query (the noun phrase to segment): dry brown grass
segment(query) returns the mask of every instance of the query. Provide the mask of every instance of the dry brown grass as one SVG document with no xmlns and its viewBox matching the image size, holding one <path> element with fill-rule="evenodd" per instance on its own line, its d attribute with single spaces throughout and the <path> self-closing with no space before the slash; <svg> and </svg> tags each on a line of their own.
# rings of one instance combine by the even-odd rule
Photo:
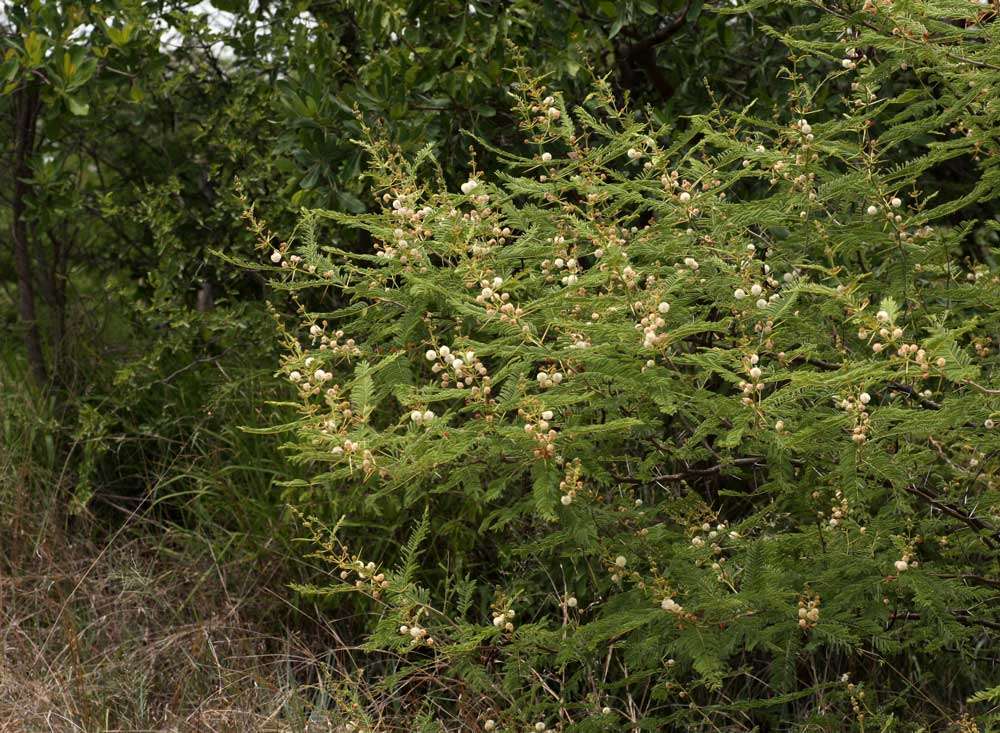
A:
<svg viewBox="0 0 1000 733">
<path fill-rule="evenodd" d="M 0 731 L 183 731 L 336 730 L 327 710 L 338 689 L 330 681 L 329 666 L 314 653 L 323 629 L 317 625 L 313 638 L 304 639 L 302 629 L 314 624 L 289 610 L 287 595 L 274 568 L 262 563 L 216 562 L 211 546 L 192 547 L 193 537 L 178 531 L 131 522 L 103 542 L 66 535 L 46 513 L 33 514 L 6 509 L 0 534 Z"/>
</svg>

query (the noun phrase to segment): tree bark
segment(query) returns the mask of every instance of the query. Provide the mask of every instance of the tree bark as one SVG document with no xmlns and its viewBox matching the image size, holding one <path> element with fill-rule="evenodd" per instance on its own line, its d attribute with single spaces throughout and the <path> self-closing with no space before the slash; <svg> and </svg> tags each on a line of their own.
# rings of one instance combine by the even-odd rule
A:
<svg viewBox="0 0 1000 733">
<path fill-rule="evenodd" d="M 40 102 L 37 86 L 30 82 L 14 94 L 14 184 L 12 207 L 12 233 L 15 268 L 18 285 L 18 300 L 19 316 L 24 329 L 24 339 L 30 371 L 38 386 L 45 386 L 49 381 L 37 318 L 36 303 L 28 229 L 25 217 L 27 199 L 31 191 L 31 172 L 29 160 L 34 148 Z"/>
<path fill-rule="evenodd" d="M 616 54 L 623 85 L 627 88 L 633 88 L 638 84 L 634 74 L 637 69 L 645 73 L 650 83 L 657 92 L 664 103 L 669 101 L 675 95 L 676 87 L 657 65 L 656 48 L 673 36 L 684 27 L 691 4 L 691 0 L 687 0 L 679 13 L 667 22 L 660 25 L 657 31 L 646 37 L 633 42 L 617 41 L 616 46 Z"/>
</svg>

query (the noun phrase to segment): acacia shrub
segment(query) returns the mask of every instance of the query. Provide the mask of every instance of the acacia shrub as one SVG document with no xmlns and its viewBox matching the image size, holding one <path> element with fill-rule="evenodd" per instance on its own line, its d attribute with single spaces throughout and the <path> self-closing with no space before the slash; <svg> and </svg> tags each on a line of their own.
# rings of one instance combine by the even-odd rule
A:
<svg viewBox="0 0 1000 733">
<path fill-rule="evenodd" d="M 352 592 L 366 613 L 369 649 L 386 653 L 382 684 L 403 715 L 425 714 L 440 725 L 489 730 L 595 730 L 910 729 L 995 722 L 996 674 L 999 419 L 995 221 L 965 220 L 963 213 L 997 194 L 996 37 L 987 17 L 971 6 L 934 3 L 867 6 L 853 27 L 833 13 L 783 39 L 799 53 L 787 72 L 797 82 L 787 108 L 771 119 L 720 108 L 691 119 L 683 132 L 637 123 L 601 85 L 575 109 L 524 70 L 511 98 L 532 157 L 492 150 L 503 166 L 487 175 L 473 167 L 460 191 L 445 190 L 429 153 L 407 159 L 372 135 L 364 143 L 384 209 L 367 215 L 309 211 L 289 243 L 260 232 L 275 287 L 325 296 L 329 311 L 301 310 L 302 330 L 285 331 L 281 376 L 293 383 L 300 417 L 283 427 L 289 453 L 312 477 L 286 483 L 286 497 L 308 515 L 331 582 L 297 589 L 320 597 Z M 968 169 L 968 186 L 945 201 L 920 184 L 949 160 Z M 359 253 L 328 235 L 328 227 L 370 234 L 376 251 Z"/>
</svg>

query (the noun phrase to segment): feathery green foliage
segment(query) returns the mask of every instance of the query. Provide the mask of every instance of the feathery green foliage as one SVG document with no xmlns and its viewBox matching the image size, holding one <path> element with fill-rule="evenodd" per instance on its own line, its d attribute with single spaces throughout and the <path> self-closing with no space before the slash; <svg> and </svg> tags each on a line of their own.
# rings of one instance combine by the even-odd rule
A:
<svg viewBox="0 0 1000 733">
<path fill-rule="evenodd" d="M 601 84 L 576 108 L 521 68 L 511 95 L 529 157 L 504 152 L 505 165 L 487 175 L 473 167 L 460 193 L 444 189 L 427 159 L 408 160 L 369 131 L 364 146 L 384 209 L 372 215 L 310 210 L 290 244 L 261 239 L 275 287 L 310 295 L 301 333 L 288 333 L 282 372 L 298 389 L 300 410 L 287 447 L 313 479 L 288 486 L 288 498 L 315 515 L 347 518 L 321 552 L 371 615 L 370 647 L 399 657 L 385 684 L 419 690 L 422 711 L 474 728 L 505 730 L 910 730 L 974 725 L 966 713 L 989 719 L 997 673 L 1000 430 L 1000 394 L 996 374 L 1000 298 L 995 221 L 980 221 L 1000 192 L 1000 40 L 992 11 L 970 3 L 868 1 L 862 9 L 825 5 L 818 22 L 780 35 L 794 54 L 786 71 L 793 89 L 785 109 L 720 108 L 691 118 L 681 131 L 637 122 Z M 952 169 L 950 191 L 925 187 Z M 351 244 L 371 238 L 375 253 Z"/>
</svg>

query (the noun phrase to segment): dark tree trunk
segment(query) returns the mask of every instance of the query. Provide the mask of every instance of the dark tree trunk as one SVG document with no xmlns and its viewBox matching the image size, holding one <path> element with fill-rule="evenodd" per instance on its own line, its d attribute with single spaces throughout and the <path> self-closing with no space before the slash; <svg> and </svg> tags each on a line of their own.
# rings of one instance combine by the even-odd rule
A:
<svg viewBox="0 0 1000 733">
<path fill-rule="evenodd" d="M 691 0 L 687 1 L 679 13 L 667 22 L 662 22 L 654 33 L 646 37 L 629 41 L 622 38 L 616 39 L 615 53 L 622 85 L 626 89 L 635 90 L 640 86 L 636 71 L 643 71 L 649 83 L 657 92 L 662 102 L 667 103 L 674 95 L 677 88 L 658 65 L 656 50 L 658 46 L 672 37 L 685 26 L 686 17 L 691 5 Z"/>
<path fill-rule="evenodd" d="M 37 318 L 35 296 L 28 228 L 25 219 L 26 200 L 31 190 L 31 172 L 29 160 L 34 148 L 35 138 L 40 101 L 37 86 L 30 82 L 15 93 L 13 109 L 14 117 L 14 177 L 12 215 L 12 234 L 16 275 L 18 280 L 19 314 L 24 330 L 24 337 L 29 367 L 36 382 L 41 386 L 47 385 L 48 375 Z"/>
</svg>

